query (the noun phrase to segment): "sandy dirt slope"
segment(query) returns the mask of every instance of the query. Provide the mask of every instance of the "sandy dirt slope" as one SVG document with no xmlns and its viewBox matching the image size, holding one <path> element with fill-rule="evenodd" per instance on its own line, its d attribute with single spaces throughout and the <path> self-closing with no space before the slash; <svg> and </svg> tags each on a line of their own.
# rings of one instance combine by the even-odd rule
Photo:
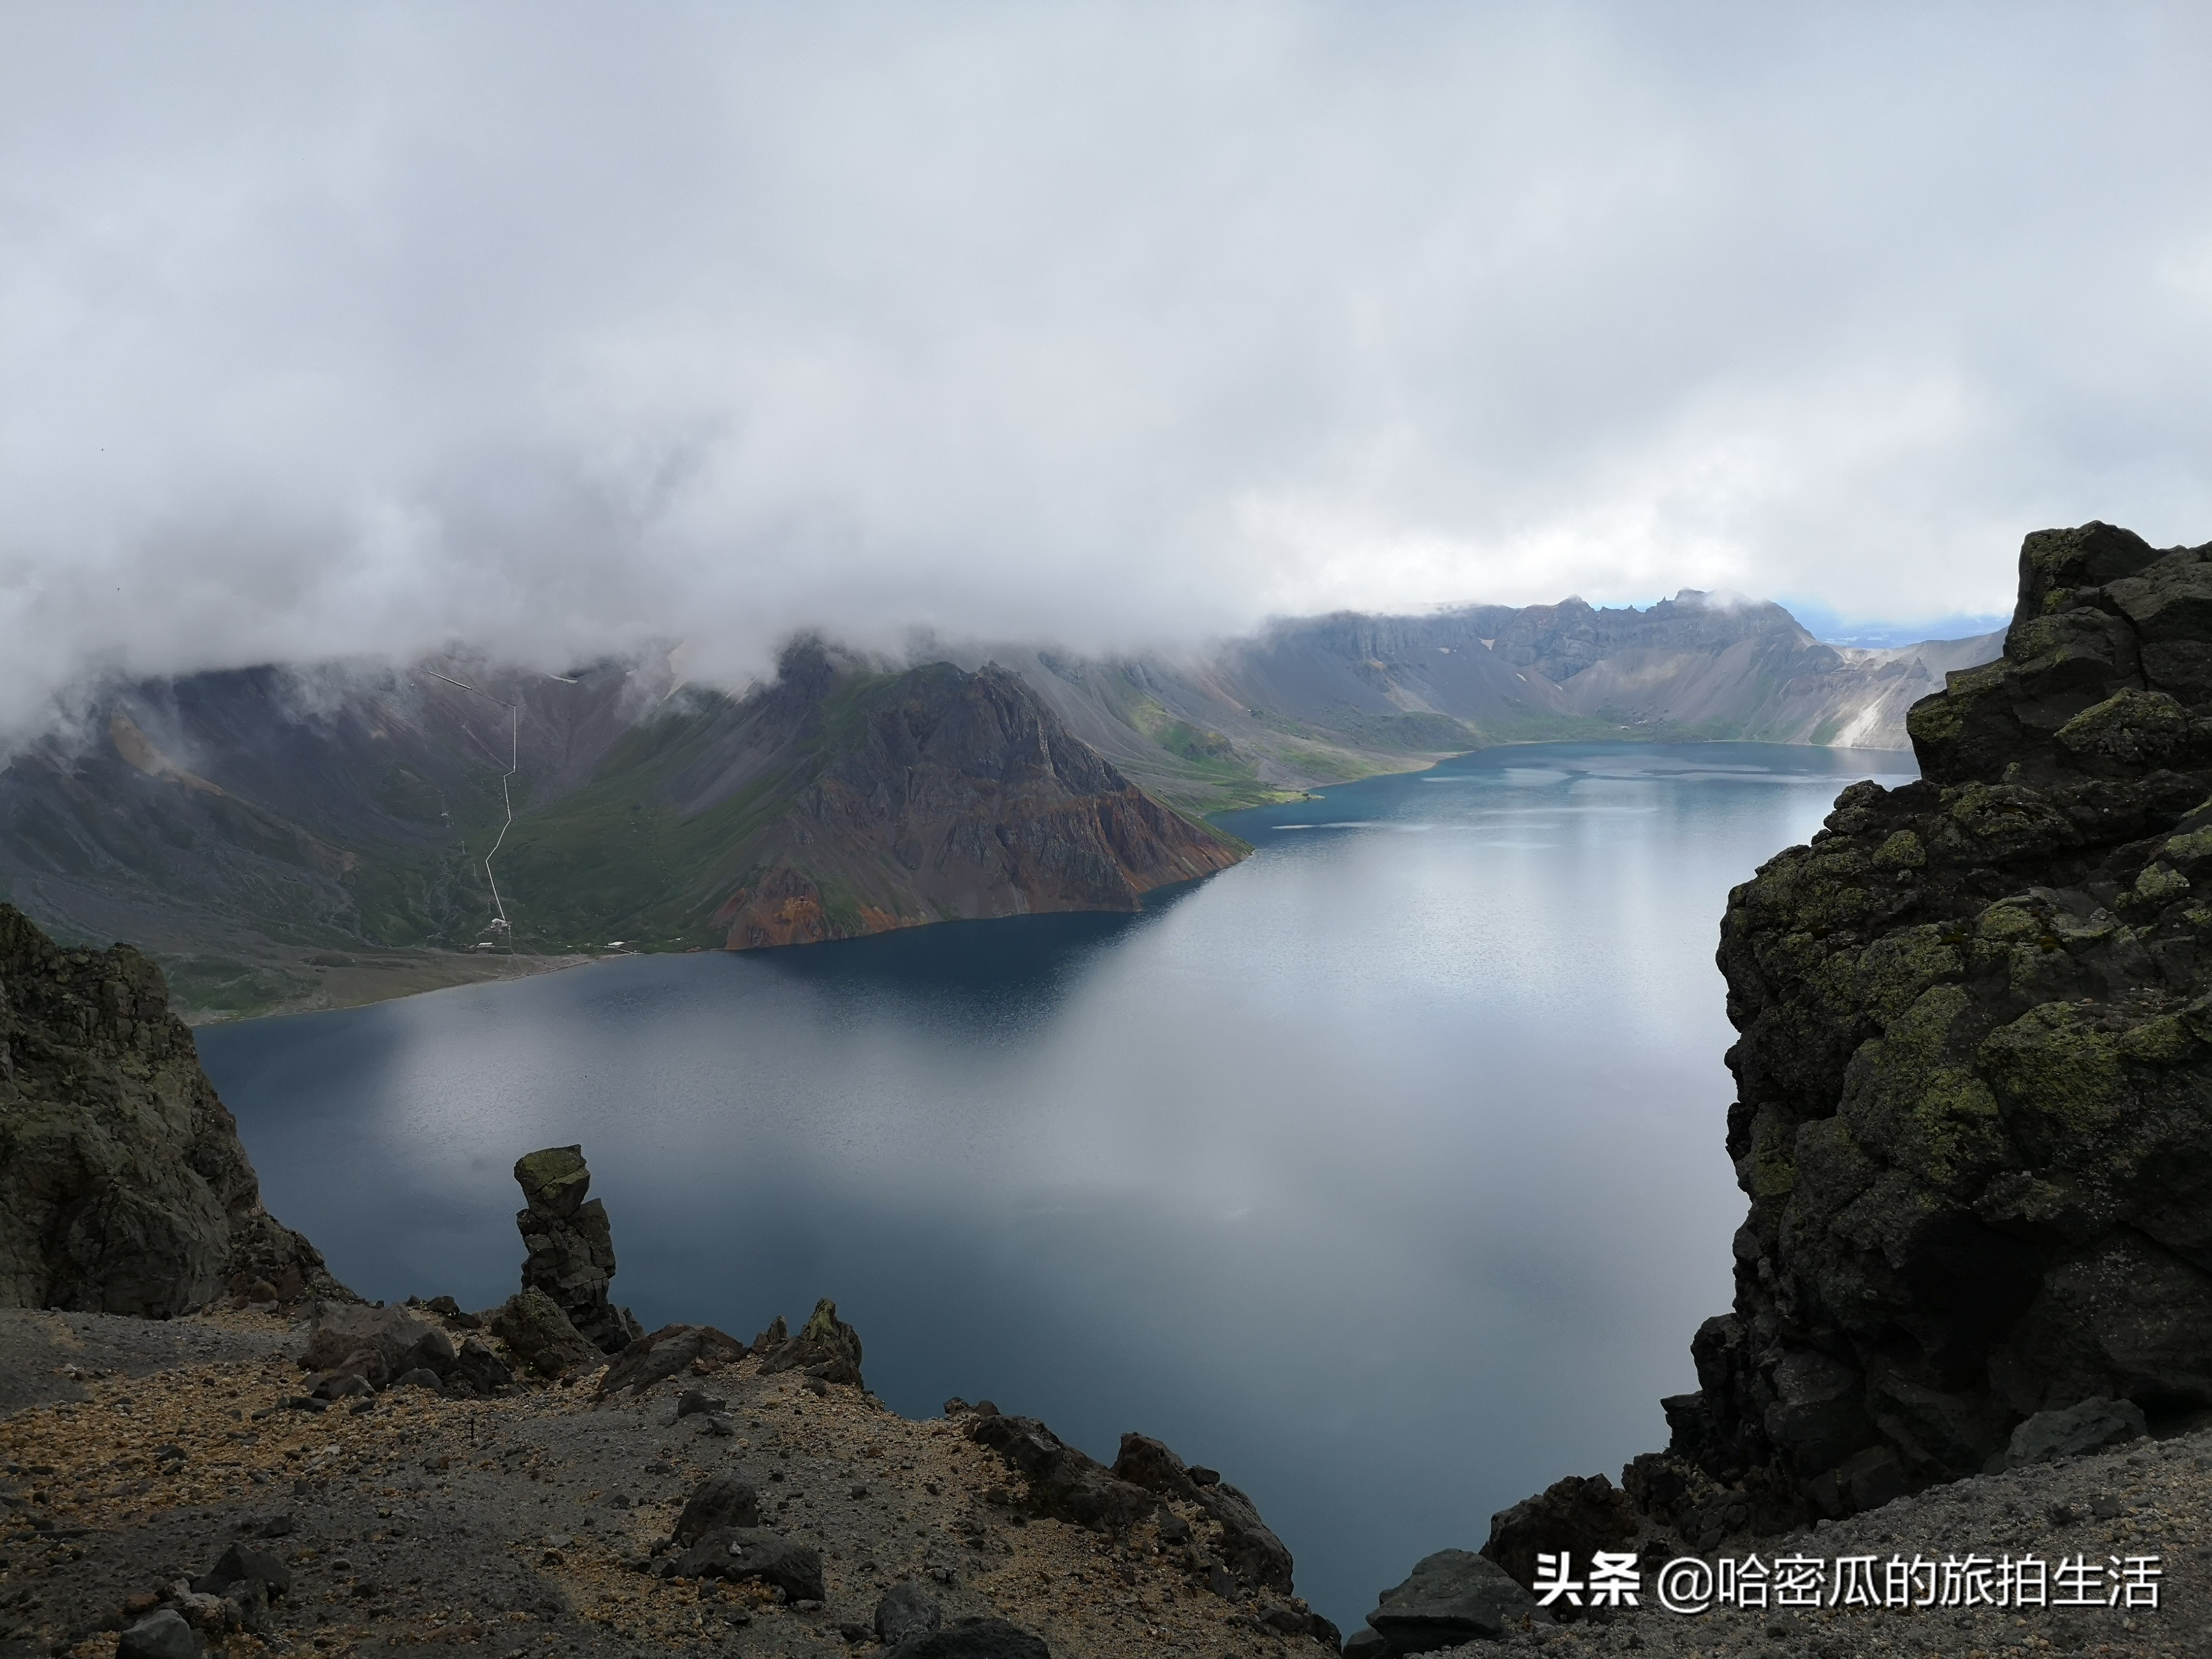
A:
<svg viewBox="0 0 2212 1659">
<path fill-rule="evenodd" d="M 155 1322 L 12 1310 L 0 1316 L 0 1656 L 112 1656 L 121 1626 L 240 1540 L 282 1556 L 295 1580 L 255 1631 L 214 1634 L 234 1659 L 266 1653 L 333 1656 L 454 1644 L 491 1656 L 689 1653 L 806 1656 L 883 1651 L 869 1630 L 876 1602 L 893 1584 L 918 1583 L 952 1620 L 995 1614 L 1043 1638 L 1054 1655 L 1320 1656 L 1323 1644 L 1263 1626 L 1266 1603 L 1226 1600 L 1205 1588 L 1202 1515 L 1178 1505 L 1194 1537 L 1170 1546 L 1147 1522 L 1117 1541 L 1053 1521 L 1024 1522 L 1008 1504 L 1006 1466 L 949 1422 L 903 1420 L 849 1387 L 817 1394 L 793 1371 L 762 1378 L 757 1360 L 663 1382 L 642 1401 L 597 1403 L 585 1383 L 461 1402 L 409 1388 L 318 1413 L 283 1405 L 300 1387 L 298 1330 L 250 1312 Z M 779 1591 L 657 1577 L 681 1502 L 710 1474 L 734 1468 L 758 1487 L 763 1524 L 821 1551 L 825 1604 L 787 1607 Z M 701 1415 L 676 1419 L 674 1395 L 695 1385 L 726 1398 L 734 1435 L 716 1435 Z"/>
</svg>

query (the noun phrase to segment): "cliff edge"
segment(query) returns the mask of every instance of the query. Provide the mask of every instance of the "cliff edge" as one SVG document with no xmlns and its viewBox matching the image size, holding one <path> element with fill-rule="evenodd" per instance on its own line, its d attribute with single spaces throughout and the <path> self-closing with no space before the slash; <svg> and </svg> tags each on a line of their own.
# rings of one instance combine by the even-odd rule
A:
<svg viewBox="0 0 2212 1659">
<path fill-rule="evenodd" d="M 201 1068 L 191 1030 L 171 1012 L 161 970 L 132 947 L 64 951 L 12 906 L 0 902 L 0 1304 L 165 1317 L 201 1308 L 224 1296 L 275 1305 L 313 1294 L 345 1297 L 313 1245 L 270 1217 L 232 1119 Z"/>
<path fill-rule="evenodd" d="M 2019 603 L 1999 661 L 1954 674 L 1908 718 L 1922 779 L 1898 790 L 1854 784 L 1809 846 L 1786 850 L 1731 895 L 1718 955 L 1740 1039 L 1727 1058 L 1739 1085 L 1726 1143 L 1751 1211 L 1735 1240 L 1735 1305 L 1695 1335 L 1698 1391 L 1666 1401 L 1674 1458 L 1740 1492 L 1735 1511 L 1770 1523 L 1871 1508 L 1908 1491 L 1999 1465 L 2025 1419 L 2099 1398 L 2133 1402 L 2155 1428 L 2212 1408 L 2212 546 L 2157 550 L 2126 530 L 2094 524 L 2029 535 L 2021 551 Z"/>
</svg>

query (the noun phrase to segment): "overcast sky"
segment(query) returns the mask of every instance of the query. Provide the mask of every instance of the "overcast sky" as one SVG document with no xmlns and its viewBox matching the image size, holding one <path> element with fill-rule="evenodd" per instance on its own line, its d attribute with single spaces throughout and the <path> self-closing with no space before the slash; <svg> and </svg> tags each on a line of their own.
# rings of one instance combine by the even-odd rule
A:
<svg viewBox="0 0 2212 1659">
<path fill-rule="evenodd" d="M 547 660 L 659 635 L 687 636 L 705 668 L 740 675 L 793 625 L 880 641 L 912 627 L 1097 648 L 1200 639 L 1274 614 L 1468 600 L 1649 599 L 1686 585 L 1807 599 L 1858 618 L 2006 610 L 2022 532 L 2101 516 L 2169 544 L 2212 536 L 2212 9 L 2197 6 L 1350 3 L 425 5 L 0 5 L 0 716 L 88 672 L 161 672 L 285 656 L 415 651 L 456 636 Z"/>
</svg>

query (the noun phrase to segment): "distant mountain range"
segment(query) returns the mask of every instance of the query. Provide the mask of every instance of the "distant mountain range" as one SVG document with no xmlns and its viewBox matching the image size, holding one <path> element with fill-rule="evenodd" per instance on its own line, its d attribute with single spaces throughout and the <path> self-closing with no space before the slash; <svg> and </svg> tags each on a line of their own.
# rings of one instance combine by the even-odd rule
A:
<svg viewBox="0 0 2212 1659">
<path fill-rule="evenodd" d="M 2003 632 L 1881 650 L 1821 644 L 1779 605 L 1685 592 L 1643 610 L 1593 608 L 1577 599 L 1544 607 L 1468 606 L 1422 616 L 1335 615 L 1286 622 L 1197 659 L 1155 655 L 1106 662 L 1070 660 L 1048 650 L 1005 646 L 961 660 L 994 659 L 1019 673 L 1079 735 L 1152 792 L 1196 812 L 1265 800 L 1271 793 L 1433 763 L 1439 757 L 1502 743 L 1578 739 L 1739 740 L 1878 749 L 1907 749 L 1903 720 L 1912 702 L 1942 688 L 1947 672 L 1992 660 L 2002 650 Z"/>
<path fill-rule="evenodd" d="M 1054 910 L 1134 908 L 1147 890 L 1220 870 L 1247 850 L 1203 815 L 1507 741 L 1637 738 L 1904 746 L 1904 711 L 1954 670 L 1995 658 L 2002 635 L 1869 651 L 1823 646 L 1778 606 L 1685 594 L 1644 610 L 1475 606 L 1420 617 L 1335 616 L 1286 623 L 1204 656 L 1085 659 L 1035 647 L 946 650 L 944 660 L 893 666 L 803 640 L 785 652 L 776 678 L 741 695 L 682 684 L 665 655 L 585 667 L 559 678 L 453 657 L 402 670 L 331 665 L 268 666 L 111 687 L 86 728 L 17 752 L 0 775 L 0 893 L 65 939 L 137 941 L 164 963 L 180 1007 L 197 1018 L 353 1002 L 529 965 L 474 952 L 495 911 L 481 861 L 503 833 L 494 869 L 525 957 L 605 948 L 748 948 L 836 939 L 929 921 Z"/>
</svg>

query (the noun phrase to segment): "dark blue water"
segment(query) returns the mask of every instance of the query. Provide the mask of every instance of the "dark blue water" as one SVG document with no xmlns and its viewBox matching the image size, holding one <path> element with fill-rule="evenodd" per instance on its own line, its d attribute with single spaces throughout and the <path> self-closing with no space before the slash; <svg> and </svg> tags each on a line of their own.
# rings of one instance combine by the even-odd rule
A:
<svg viewBox="0 0 2212 1659">
<path fill-rule="evenodd" d="M 514 1158 L 541 1145 L 583 1143 L 623 1261 L 616 1290 L 647 1323 L 706 1319 L 745 1336 L 830 1294 L 864 1335 L 869 1382 L 900 1412 L 927 1415 L 954 1392 L 1040 1417 L 1101 1458 L 1138 1427 L 1245 1486 L 1297 1554 L 1301 1589 L 1346 1625 L 1429 1550 L 1480 1545 L 1492 1512 L 1565 1474 L 1608 1471 L 1665 1440 L 1657 1398 L 1692 1386 L 1687 1337 L 1729 1300 L 1729 1239 L 1743 1211 L 1723 1148 L 1729 1030 L 1711 957 L 1727 888 L 1816 826 L 1842 783 L 1909 767 L 1905 756 L 1741 745 L 1564 745 L 1506 749 L 1225 820 L 1261 849 L 1252 860 L 1136 917 L 1048 917 L 951 926 L 785 952 L 640 958 L 351 1011 L 205 1030 L 199 1044 L 280 1216 L 315 1239 L 341 1277 L 370 1296 L 448 1293 L 483 1306 L 518 1285 Z"/>
</svg>

